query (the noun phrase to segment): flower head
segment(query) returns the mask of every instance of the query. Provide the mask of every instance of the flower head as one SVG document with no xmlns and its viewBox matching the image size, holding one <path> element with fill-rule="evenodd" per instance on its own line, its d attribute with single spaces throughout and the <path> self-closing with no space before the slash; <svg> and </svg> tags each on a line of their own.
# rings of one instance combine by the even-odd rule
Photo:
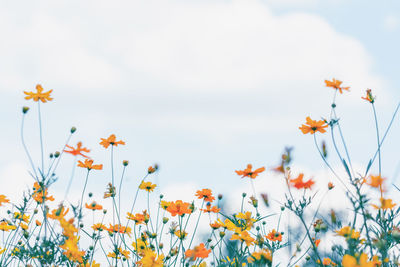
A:
<svg viewBox="0 0 400 267">
<path fill-rule="evenodd" d="M 39 84 L 37 85 L 36 86 L 36 93 L 34 92 L 28 92 L 24 91 L 26 101 L 27 100 L 33 99 L 36 102 L 41 101 L 44 103 L 48 101 L 50 101 L 54 99 L 50 97 L 50 95 L 53 90 L 50 90 L 46 92 L 43 92 L 43 89 L 41 85 Z"/>
<path fill-rule="evenodd" d="M 381 209 L 385 210 L 387 209 L 391 209 L 397 205 L 391 201 L 393 200 L 391 199 L 386 199 L 382 197 L 380 199 L 380 204 L 382 205 L 378 206 L 373 204 L 370 204 L 376 209 Z"/>
<path fill-rule="evenodd" d="M 190 209 L 191 204 L 187 202 L 183 202 L 182 200 L 178 200 L 174 202 L 170 202 L 170 203 L 166 210 L 170 213 L 173 217 L 177 215 L 181 216 L 185 214 L 190 214 L 192 213 L 192 209 Z"/>
<path fill-rule="evenodd" d="M 309 134 L 315 134 L 313 133 L 318 132 L 325 133 L 326 132 L 325 128 L 329 127 L 328 126 L 325 121 L 321 120 L 318 121 L 314 120 L 313 120 L 308 116 L 306 119 L 306 124 L 302 124 L 302 126 L 298 128 L 303 132 L 303 134 L 311 133 Z"/>
<path fill-rule="evenodd" d="M 203 258 L 201 259 L 207 258 L 209 254 L 211 251 L 211 249 L 206 249 L 204 243 L 200 243 L 200 245 L 195 247 L 193 250 L 189 249 L 185 252 L 185 256 L 186 258 L 190 258 L 190 260 L 194 261 L 199 258 Z"/>
<path fill-rule="evenodd" d="M 301 188 L 307 189 L 311 189 L 311 187 L 315 182 L 311 179 L 305 182 L 303 180 L 304 174 L 302 173 L 300 173 L 297 178 L 289 180 L 292 185 L 293 186 L 298 189 L 303 189 Z"/>
<path fill-rule="evenodd" d="M 107 138 L 101 138 L 100 146 L 101 144 L 104 148 L 108 148 L 109 145 L 116 146 L 121 145 L 125 145 L 125 142 L 121 140 L 120 141 L 116 141 L 116 136 L 113 134 L 112 134 Z"/>
<path fill-rule="evenodd" d="M 0 195 L 0 205 L 1 207 L 3 203 L 9 203 L 9 199 L 6 199 L 8 198 L 4 195 Z"/>
<path fill-rule="evenodd" d="M 268 233 L 268 235 L 264 236 L 271 241 L 276 242 L 274 241 L 278 241 L 281 242 L 282 240 L 282 234 L 278 232 L 277 233 L 275 229 L 274 229 Z"/>
<path fill-rule="evenodd" d="M 102 164 L 96 165 L 93 164 L 93 160 L 89 159 L 85 159 L 85 161 L 83 162 L 79 160 L 77 165 L 78 167 L 87 168 L 88 170 L 89 171 L 93 169 L 96 170 L 102 170 L 103 165 Z"/>
<path fill-rule="evenodd" d="M 91 151 L 88 148 L 82 147 L 82 142 L 78 142 L 76 148 L 75 148 L 71 146 L 67 145 L 65 146 L 71 150 L 64 150 L 64 152 L 71 154 L 75 156 L 79 155 L 85 157 L 85 158 L 89 158 L 88 156 L 82 153 L 83 152 L 89 153 Z"/>
<path fill-rule="evenodd" d="M 375 99 L 375 98 L 376 97 L 372 96 L 371 89 L 367 89 L 366 92 L 366 97 L 360 97 L 363 99 L 371 103 L 371 104 L 374 103 Z"/>
<path fill-rule="evenodd" d="M 143 182 L 139 185 L 139 189 L 146 190 L 147 192 L 151 192 L 154 191 L 154 190 L 156 186 L 157 185 L 150 182 L 146 182 L 142 181 Z"/>
<path fill-rule="evenodd" d="M 98 204 L 94 201 L 89 205 L 86 203 L 85 206 L 86 208 L 94 211 L 95 210 L 102 210 L 103 208 L 104 207 Z"/>
<path fill-rule="evenodd" d="M 263 172 L 264 170 L 265 172 L 265 167 L 262 167 L 257 169 L 253 171 L 252 168 L 252 164 L 248 164 L 246 169 L 242 170 L 238 170 L 234 171 L 239 175 L 243 177 L 241 178 L 248 177 L 252 179 L 255 179 L 258 175 L 258 174 Z"/>
<path fill-rule="evenodd" d="M 203 190 L 198 190 L 195 195 L 196 197 L 197 195 L 198 199 L 204 199 L 204 201 L 208 202 L 212 202 L 216 199 L 214 198 L 216 197 L 212 196 L 212 191 L 209 189 L 201 189 Z"/>
<path fill-rule="evenodd" d="M 347 90 L 348 92 L 350 87 L 341 87 L 342 81 L 336 80 L 337 79 L 332 79 L 332 81 L 326 80 L 325 81 L 326 86 L 329 87 L 334 88 L 332 89 L 338 90 L 342 95 L 343 91 L 341 90 Z"/>
</svg>

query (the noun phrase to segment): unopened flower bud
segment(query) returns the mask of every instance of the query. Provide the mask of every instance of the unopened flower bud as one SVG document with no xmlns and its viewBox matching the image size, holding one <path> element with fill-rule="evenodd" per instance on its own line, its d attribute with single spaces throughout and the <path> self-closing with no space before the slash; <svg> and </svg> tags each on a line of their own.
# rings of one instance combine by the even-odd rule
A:
<svg viewBox="0 0 400 267">
<path fill-rule="evenodd" d="M 72 135 L 74 132 L 76 132 L 77 128 L 75 127 L 71 127 L 70 131 Z"/>
<path fill-rule="evenodd" d="M 54 154 L 54 157 L 57 158 L 60 156 L 60 152 L 58 151 L 57 150 Z"/>
<path fill-rule="evenodd" d="M 30 108 L 26 106 L 25 105 L 22 109 L 23 114 L 26 114 L 29 110 Z"/>
<path fill-rule="evenodd" d="M 122 164 L 123 162 L 123 166 L 128 166 L 129 162 L 128 160 L 123 160 Z"/>
</svg>

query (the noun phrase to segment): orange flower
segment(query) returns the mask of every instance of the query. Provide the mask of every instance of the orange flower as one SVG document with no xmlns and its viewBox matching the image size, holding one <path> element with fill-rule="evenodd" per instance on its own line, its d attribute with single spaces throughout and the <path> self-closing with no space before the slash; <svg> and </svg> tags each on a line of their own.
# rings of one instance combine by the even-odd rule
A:
<svg viewBox="0 0 400 267">
<path fill-rule="evenodd" d="M 318 131 L 319 132 L 324 133 L 327 131 L 323 128 L 327 128 L 328 126 L 325 121 L 321 120 L 318 121 L 314 120 L 313 120 L 308 116 L 306 119 L 306 124 L 302 124 L 302 126 L 298 128 L 304 133 L 302 134 L 306 134 L 308 133 L 313 134 Z"/>
<path fill-rule="evenodd" d="M 174 202 L 170 202 L 170 204 L 167 208 L 166 210 L 173 216 L 179 215 L 180 216 L 184 215 L 185 214 L 190 214 L 192 213 L 192 209 L 190 209 L 191 204 L 186 202 L 183 202 L 182 200 L 178 200 Z"/>
<path fill-rule="evenodd" d="M 88 170 L 89 171 L 93 169 L 98 170 L 102 170 L 103 165 L 102 164 L 96 165 L 93 164 L 93 160 L 87 159 L 86 158 L 83 164 L 83 162 L 79 160 L 77 165 L 78 167 L 87 168 Z"/>
<path fill-rule="evenodd" d="M 100 146 L 101 144 L 104 148 L 108 148 L 109 145 L 116 146 L 119 144 L 121 145 L 125 145 L 125 142 L 121 140 L 120 141 L 116 141 L 116 136 L 113 134 L 111 134 L 107 139 L 101 138 Z"/>
<path fill-rule="evenodd" d="M 100 205 L 98 205 L 94 200 L 89 206 L 86 202 L 85 205 L 85 207 L 88 209 L 90 209 L 94 211 L 95 210 L 101 210 L 104 208 Z"/>
<path fill-rule="evenodd" d="M 212 191 L 209 189 L 201 189 L 203 190 L 198 190 L 195 195 L 196 197 L 197 195 L 198 199 L 204 199 L 204 201 L 208 202 L 212 202 L 216 199 L 214 198 L 216 197 L 212 196 Z"/>
<path fill-rule="evenodd" d="M 329 182 L 328 185 L 328 189 L 330 190 L 334 188 L 335 187 L 333 183 L 331 182 Z"/>
<path fill-rule="evenodd" d="M 146 209 L 145 211 L 144 209 L 143 214 L 139 213 L 135 214 L 135 215 L 131 213 L 127 212 L 127 219 L 129 220 L 133 220 L 137 226 L 139 224 L 144 224 L 148 222 L 150 217 L 149 216 Z"/>
<path fill-rule="evenodd" d="M 61 205 L 58 209 L 53 209 L 52 212 L 47 214 L 47 217 L 52 219 L 57 220 L 64 219 L 64 218 L 67 214 L 69 212 L 69 208 L 65 209 L 65 207 Z"/>
<path fill-rule="evenodd" d="M 38 182 L 35 182 L 34 185 L 34 191 L 32 195 L 33 199 L 38 203 L 42 203 L 44 199 L 45 200 L 54 201 L 54 197 L 52 196 L 48 196 L 47 188 L 41 187 Z"/>
<path fill-rule="evenodd" d="M 211 249 L 206 249 L 206 248 L 203 242 L 199 246 L 195 246 L 195 247 L 193 250 L 189 249 L 185 252 L 185 257 L 188 258 L 189 258 L 194 261 L 198 258 L 207 258 L 209 254 L 211 251 Z"/>
<path fill-rule="evenodd" d="M 392 203 L 392 199 L 386 199 L 381 197 L 380 200 L 381 207 L 380 205 L 380 207 L 376 205 L 372 204 L 371 205 L 376 209 L 382 209 L 386 210 L 387 209 L 391 209 L 395 206 L 397 205 L 394 203 Z"/>
<path fill-rule="evenodd" d="M 42 224 L 39 220 L 35 220 L 36 227 L 37 226 L 41 226 Z"/>
<path fill-rule="evenodd" d="M 364 179 L 364 183 L 365 182 L 370 186 L 376 188 L 381 188 L 385 179 L 386 178 L 381 177 L 381 175 L 375 175 L 377 176 L 371 175 L 370 174 L 369 179 Z"/>
<path fill-rule="evenodd" d="M 9 203 L 9 199 L 6 199 L 8 198 L 4 195 L 0 195 L 0 205 L 1 207 L 3 203 Z"/>
<path fill-rule="evenodd" d="M 143 182 L 139 185 L 139 189 L 145 190 L 146 191 L 150 193 L 150 192 L 154 191 L 154 190 L 156 186 L 156 184 L 152 184 L 151 182 L 147 182 L 141 181 Z"/>
<path fill-rule="evenodd" d="M 211 203 L 209 203 L 206 205 L 206 209 L 199 209 L 204 212 L 211 213 L 211 212 L 216 213 L 220 212 L 220 208 L 216 207 L 218 206 L 212 206 L 211 208 Z"/>
<path fill-rule="evenodd" d="M 367 89 L 366 92 L 366 97 L 360 97 L 363 99 L 371 103 L 374 103 L 375 99 L 376 98 L 372 96 L 371 89 Z"/>
<path fill-rule="evenodd" d="M 114 225 L 110 224 L 109 223 L 109 227 L 105 229 L 111 234 L 114 233 L 120 233 L 125 234 L 126 232 L 129 236 L 131 232 L 131 228 L 130 227 L 126 227 L 119 224 Z"/>
<path fill-rule="evenodd" d="M 67 145 L 65 146 L 72 150 L 64 150 L 64 152 L 69 153 L 75 156 L 80 155 L 86 158 L 90 158 L 82 153 L 83 152 L 89 153 L 90 151 L 90 150 L 84 147 L 82 147 L 82 142 L 78 142 L 77 144 L 77 148 L 73 148 L 72 146 Z"/>
<path fill-rule="evenodd" d="M 252 170 L 252 164 L 248 164 L 246 169 L 242 170 L 235 170 L 235 171 L 237 174 L 242 176 L 242 178 L 247 177 L 254 179 L 258 176 L 258 174 L 264 171 L 265 171 L 265 167 L 262 167 L 257 169 L 253 171 Z"/>
<path fill-rule="evenodd" d="M 336 90 L 340 90 L 339 91 L 342 95 L 343 91 L 341 90 L 347 90 L 348 92 L 350 87 L 341 87 L 342 81 L 336 80 L 337 79 L 332 79 L 332 81 L 325 80 L 325 83 L 327 87 L 331 87 Z"/>
<path fill-rule="evenodd" d="M 50 95 L 53 90 L 50 90 L 46 92 L 43 92 L 43 88 L 42 87 L 39 83 L 36 87 L 37 92 L 36 93 L 32 92 L 28 92 L 24 91 L 24 94 L 26 94 L 25 99 L 28 100 L 32 99 L 36 102 L 41 101 L 44 103 L 48 101 L 50 101 L 54 99 L 50 97 Z"/>
<path fill-rule="evenodd" d="M 107 230 L 107 228 L 104 224 L 100 223 L 95 223 L 97 224 L 92 225 L 92 229 L 96 231 Z"/>
<path fill-rule="evenodd" d="M 277 233 L 275 229 L 272 230 L 272 231 L 268 233 L 268 235 L 264 236 L 271 241 L 273 241 L 273 242 L 277 241 L 281 242 L 282 240 L 282 234 L 278 232 Z"/>
<path fill-rule="evenodd" d="M 320 243 L 321 240 L 320 239 L 316 239 L 316 241 L 314 237 L 313 239 L 314 243 L 316 247 L 318 247 Z"/>
<path fill-rule="evenodd" d="M 300 173 L 297 178 L 288 180 L 292 183 L 292 186 L 296 187 L 298 189 L 304 188 L 305 189 L 311 189 L 311 187 L 315 182 L 311 179 L 307 180 L 309 181 L 303 182 L 304 173 Z"/>
<path fill-rule="evenodd" d="M 251 246 L 255 240 L 255 239 L 251 237 L 249 233 L 247 231 L 243 231 L 239 233 L 241 234 L 235 232 L 232 236 L 230 240 L 240 240 L 241 242 L 245 242 L 247 246 Z"/>
</svg>

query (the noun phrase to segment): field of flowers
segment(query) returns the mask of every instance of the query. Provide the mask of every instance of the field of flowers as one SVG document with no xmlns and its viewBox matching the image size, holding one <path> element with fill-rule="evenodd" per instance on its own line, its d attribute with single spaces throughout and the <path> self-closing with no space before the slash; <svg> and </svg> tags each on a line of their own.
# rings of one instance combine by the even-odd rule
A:
<svg viewBox="0 0 400 267">
<path fill-rule="evenodd" d="M 247 179 L 252 186 L 252 192 L 241 194 L 241 207 L 231 207 L 238 212 L 232 213 L 226 212 L 222 196 L 207 188 L 197 190 L 191 203 L 161 195 L 154 196 L 156 186 L 151 176 L 159 170 L 157 165 L 148 167 L 132 195 L 130 209 L 124 210 L 121 206 L 121 190 L 123 186 L 125 170 L 130 167 L 127 160 L 117 163 L 114 159 L 119 147 L 127 144 L 113 134 L 99 140 L 99 144 L 110 157 L 110 165 L 102 164 L 91 158 L 89 149 L 79 142 L 75 145 L 70 142 L 77 129 L 72 127 L 67 141 L 60 150 L 45 156 L 43 147 L 41 106 L 52 100 L 52 90 L 45 91 L 40 84 L 36 86 L 36 91 L 24 92 L 26 100 L 36 102 L 32 109 L 38 115 L 41 160 L 36 164 L 33 159 L 24 138 L 24 121 L 31 108 L 26 106 L 22 108 L 21 142 L 27 156 L 32 183 L 31 189 L 23 195 L 21 203 L 12 203 L 7 195 L 0 195 L 0 205 L 7 215 L 1 221 L 0 266 L 140 266 L 145 267 L 178 266 L 331 266 L 355 267 L 400 266 L 400 209 L 398 203 L 387 196 L 387 190 L 392 189 L 398 197 L 400 190 L 394 184 L 388 185 L 382 174 L 381 161 L 381 147 L 397 115 L 399 105 L 386 128 L 379 130 L 375 106 L 375 97 L 369 88 L 361 100 L 370 106 L 376 128 L 376 142 L 372 144 L 377 149 L 362 174 L 354 171 L 336 109 L 336 97 L 344 97 L 349 88 L 343 86 L 340 80 L 325 81 L 325 86 L 334 90 L 329 119 L 315 120 L 308 116 L 299 128 L 306 138 L 313 138 L 317 152 L 330 172 L 332 180 L 326 184 L 325 191 L 315 190 L 315 180 L 292 170 L 292 148 L 286 148 L 280 159 L 280 164 L 272 169 L 250 164 L 231 171 L 238 178 Z M 58 166 L 65 156 L 73 156 L 76 160 L 76 166 L 85 170 L 86 175 L 80 199 L 72 202 L 66 201 L 65 197 L 52 194 L 52 186 L 56 181 Z M 280 210 L 270 210 L 268 194 L 258 194 L 253 181 L 263 172 L 277 172 L 286 186 Z M 327 215 L 315 200 L 317 194 L 326 194 L 337 187 L 344 188 L 346 193 L 343 197 L 348 199 L 351 204 L 351 212 L 343 218 L 333 209 Z M 87 187 L 91 174 L 107 168 L 111 172 L 110 181 L 106 184 L 102 199 L 95 199 Z M 335 169 L 328 159 L 326 143 L 316 139 L 320 135 L 328 135 L 335 156 L 341 163 L 341 170 Z M 296 236 L 280 221 L 283 213 L 290 213 L 299 227 Z M 146 200 L 148 207 L 144 210 L 137 207 L 138 198 Z M 201 225 L 203 217 L 208 217 L 208 225 Z M 372 166 L 377 167 L 378 173 L 370 173 Z M 109 209 L 102 208 L 105 202 L 110 202 Z M 199 233 L 199 228 L 208 229 L 207 233 Z M 276 223 L 269 220 L 274 214 L 277 218 Z M 328 249 L 322 249 L 322 244 L 329 244 Z M 115 175 L 117 167 L 123 175 Z M 156 209 L 149 203 L 157 201 Z M 71 182 L 66 189 L 66 197 L 70 189 Z"/>
</svg>

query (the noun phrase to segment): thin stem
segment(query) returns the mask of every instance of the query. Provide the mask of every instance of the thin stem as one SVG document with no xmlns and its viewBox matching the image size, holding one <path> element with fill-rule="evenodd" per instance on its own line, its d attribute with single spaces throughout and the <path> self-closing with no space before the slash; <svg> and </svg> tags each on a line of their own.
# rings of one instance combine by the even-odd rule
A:
<svg viewBox="0 0 400 267">
<path fill-rule="evenodd" d="M 41 153 L 41 161 L 42 171 L 44 174 L 44 152 L 43 145 L 42 128 L 41 116 L 40 107 L 40 101 L 38 101 L 38 113 L 39 127 L 40 137 Z"/>
</svg>

